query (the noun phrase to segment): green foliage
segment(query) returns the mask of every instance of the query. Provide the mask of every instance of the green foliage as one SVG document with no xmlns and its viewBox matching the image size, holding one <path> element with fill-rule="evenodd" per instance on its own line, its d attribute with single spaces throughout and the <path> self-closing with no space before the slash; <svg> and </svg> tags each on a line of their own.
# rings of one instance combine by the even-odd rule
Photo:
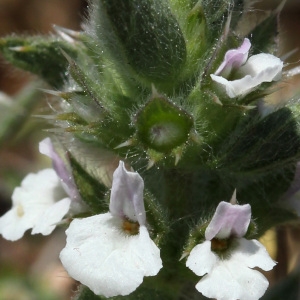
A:
<svg viewBox="0 0 300 300">
<path fill-rule="evenodd" d="M 167 1 L 151 0 L 133 0 L 119 1 L 115 0 L 105 1 L 103 0 L 96 4 L 92 13 L 92 22 L 97 23 L 97 37 L 116 63 L 121 71 L 137 78 L 149 86 L 152 83 L 163 89 L 169 89 L 179 75 L 186 58 L 186 49 L 181 30 L 176 20 L 170 11 L 167 5 Z"/>
<path fill-rule="evenodd" d="M 207 40 L 206 36 L 207 32 L 206 21 L 202 6 L 200 1 L 189 0 L 185 1 L 181 0 L 173 0 L 169 2 L 172 12 L 177 18 L 179 25 L 180 25 L 185 42 L 186 46 L 186 62 L 184 67 L 179 75 L 183 80 L 191 81 L 201 70 L 201 60 L 203 64 L 203 62 L 207 56 L 205 54 L 207 46 Z"/>
<path fill-rule="evenodd" d="M 206 19 L 208 24 L 207 25 L 209 34 L 209 38 L 212 42 L 215 38 L 220 36 L 229 13 L 233 4 L 233 0 L 216 0 L 218 1 L 210 0 L 205 0 L 200 4 L 202 4 L 205 16 Z"/>
<path fill-rule="evenodd" d="M 71 164 L 73 176 L 79 192 L 81 196 L 83 201 L 89 206 L 94 214 L 102 213 L 107 212 L 108 208 L 108 203 L 104 201 L 104 196 L 106 192 L 105 186 L 98 181 L 92 177 L 78 164 L 74 158 L 70 157 Z"/>
<path fill-rule="evenodd" d="M 0 50 L 6 60 L 14 64 L 15 66 L 38 75 L 47 82 L 54 87 L 60 88 L 67 78 L 67 70 L 68 64 L 63 55 L 61 50 L 68 52 L 75 56 L 76 56 L 76 51 L 69 43 L 59 40 L 56 38 L 51 38 L 39 36 L 33 37 L 22 37 L 13 35 L 0 39 Z"/>
<path fill-rule="evenodd" d="M 220 162 L 220 167 L 229 167 L 232 171 L 243 172 L 255 172 L 256 177 L 263 173 L 278 171 L 287 166 L 288 163 L 293 163 L 299 159 L 300 140 L 297 123 L 289 108 L 283 108 L 262 119 L 256 111 L 250 112 L 246 118 L 242 120 L 231 134 L 228 140 L 226 140 L 220 150 L 221 157 Z"/>
<path fill-rule="evenodd" d="M 252 238 L 261 236 L 269 227 L 296 220 L 296 215 L 284 208 L 281 197 L 289 187 L 294 176 L 296 164 L 300 157 L 300 140 L 297 117 L 289 107 L 281 108 L 262 118 L 256 104 L 269 93 L 266 87 L 272 86 L 273 82 L 262 86 L 247 95 L 231 99 L 216 89 L 209 75 L 215 71 L 222 61 L 227 50 L 240 46 L 241 37 L 237 37 L 233 31 L 243 15 L 245 2 L 238 0 L 163 0 L 97 0 L 90 4 L 90 18 L 85 25 L 85 31 L 73 37 L 73 43 L 45 37 L 25 38 L 13 36 L 0 40 L 0 49 L 6 58 L 15 65 L 39 75 L 56 89 L 65 84 L 62 92 L 48 91 L 58 97 L 61 105 L 53 119 L 62 141 L 70 156 L 72 172 L 82 198 L 89 206 L 92 214 L 108 212 L 108 191 L 111 186 L 111 176 L 118 160 L 123 160 L 141 175 L 145 184 L 145 204 L 150 234 L 154 241 L 160 246 L 164 267 L 156 278 L 147 278 L 136 291 L 123 299 L 183 299 L 187 294 L 191 299 L 200 297 L 194 289 L 196 278 L 179 259 L 204 239 L 205 229 L 220 201 L 229 201 L 235 188 L 239 203 L 250 203 L 254 221 L 249 234 Z M 274 44 L 279 8 L 250 32 L 254 54 L 275 48 Z M 102 299 L 86 288 L 82 288 L 75 300 Z"/>
</svg>

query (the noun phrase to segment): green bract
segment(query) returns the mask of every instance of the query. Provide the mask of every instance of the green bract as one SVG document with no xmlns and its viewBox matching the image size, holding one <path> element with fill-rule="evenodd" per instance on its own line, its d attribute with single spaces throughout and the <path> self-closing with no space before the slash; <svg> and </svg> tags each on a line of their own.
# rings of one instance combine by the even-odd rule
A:
<svg viewBox="0 0 300 300">
<path fill-rule="evenodd" d="M 160 152 L 169 152 L 174 148 L 186 142 L 193 125 L 193 119 L 189 114 L 175 105 L 164 97 L 157 94 L 153 96 L 137 114 L 136 117 L 137 138 L 146 146 Z"/>
<path fill-rule="evenodd" d="M 76 56 L 77 50 L 70 44 L 57 38 L 44 37 L 40 36 L 34 37 L 27 37 L 11 36 L 9 37 L 0 39 L 0 50 L 6 59 L 18 67 L 26 70 L 38 75 L 55 88 L 60 88 L 63 84 L 64 80 L 66 80 L 67 76 L 66 72 L 68 64 L 62 53 L 62 50 L 67 51 L 73 56 Z"/>
<path fill-rule="evenodd" d="M 92 21 L 97 22 L 96 33 L 97 37 L 103 43 L 104 49 L 115 63 L 120 70 L 125 68 L 129 71 L 128 75 L 140 80 L 148 86 L 152 83 L 168 89 L 172 86 L 179 76 L 186 60 L 186 45 L 179 24 L 167 5 L 167 2 L 156 0 L 146 0 L 142 1 L 138 0 L 122 1 L 114 0 L 104 1 L 95 2 L 95 9 L 92 13 Z"/>
</svg>

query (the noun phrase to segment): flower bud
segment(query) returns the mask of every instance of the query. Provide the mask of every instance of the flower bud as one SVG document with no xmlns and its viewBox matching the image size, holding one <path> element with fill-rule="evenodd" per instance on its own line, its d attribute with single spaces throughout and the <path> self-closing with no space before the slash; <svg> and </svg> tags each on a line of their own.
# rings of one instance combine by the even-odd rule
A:
<svg viewBox="0 0 300 300">
<path fill-rule="evenodd" d="M 136 117 L 137 137 L 144 145 L 159 152 L 169 152 L 174 148 L 186 142 L 193 125 L 193 119 L 187 112 L 180 108 L 164 97 L 158 94 L 153 96 L 139 112 Z"/>
</svg>

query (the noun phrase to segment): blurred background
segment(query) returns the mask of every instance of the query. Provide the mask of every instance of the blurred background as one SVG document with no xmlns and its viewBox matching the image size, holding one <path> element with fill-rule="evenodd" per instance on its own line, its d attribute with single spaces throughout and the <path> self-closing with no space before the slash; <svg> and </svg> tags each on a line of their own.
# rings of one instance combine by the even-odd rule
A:
<svg viewBox="0 0 300 300">
<path fill-rule="evenodd" d="M 60 264 L 58 256 L 65 243 L 65 236 L 63 230 L 58 229 L 49 237 L 25 235 L 23 239 L 16 242 L 9 242 L 0 237 L 0 300 L 53 300 L 70 299 L 77 286 L 68 276 Z M 87 2 L 83 0 L 0 0 L 0 36 L 5 36 L 12 33 L 33 35 L 40 34 L 53 34 L 52 24 L 80 31 L 80 25 L 86 13 L 87 7 Z M 37 118 L 31 117 L 23 124 L 19 131 L 14 133 L 10 138 L 0 144 L 0 216 L 11 207 L 11 195 L 14 187 L 19 184 L 23 177 L 30 172 L 34 172 L 50 165 L 50 161 L 38 154 L 38 142 L 48 135 L 41 130 L 42 122 Z M 27 72 L 22 71 L 11 66 L 0 57 L 0 91 L 12 97 L 16 96 L 29 82 L 36 81 L 36 77 Z M 32 108 L 31 114 L 42 114 L 47 104 L 47 97 L 41 96 Z M 7 101 L 14 101 L 8 97 Z"/>
<path fill-rule="evenodd" d="M 64 231 L 58 228 L 51 236 L 47 237 L 26 234 L 24 238 L 16 242 L 8 242 L 0 237 L 0 300 L 61 300 L 70 299 L 76 290 L 76 283 L 71 280 L 59 263 L 58 256 L 65 243 Z M 87 11 L 87 0 L 0 0 L 0 37 L 13 33 L 20 34 L 52 34 L 52 24 L 80 31 L 80 25 Z M 27 120 L 18 131 L 11 135 L 10 138 L 0 143 L 0 215 L 4 214 L 11 206 L 11 195 L 14 187 L 18 185 L 24 176 L 30 172 L 35 172 L 43 167 L 50 166 L 50 162 L 39 155 L 38 150 L 38 142 L 47 136 L 47 132 L 40 130 L 45 125 L 37 118 L 32 117 Z M 267 233 L 263 240 L 275 260 L 279 261 L 279 266 L 271 273 L 266 274 L 271 281 L 271 285 L 282 281 L 288 273 L 299 267 L 300 237 L 299 227 L 283 226 Z M 293 68 L 300 64 L 300 0 L 288 0 L 281 15 L 279 36 L 280 42 L 279 57 L 293 50 L 299 49 L 286 60 L 287 68 Z M 37 78 L 28 73 L 14 68 L 4 61 L 0 55 L 0 91 L 8 95 L 10 97 L 0 94 L 0 102 L 10 102 L 21 91 L 24 86 Z M 300 91 L 300 77 L 296 75 L 293 80 L 283 84 L 280 90 L 275 97 L 279 101 L 282 97 L 287 98 Z M 42 114 L 47 106 L 47 97 L 42 96 L 31 109 L 31 115 L 37 115 Z M 265 11 L 275 7 L 282 1 L 270 0 L 263 0 L 256 3 L 256 10 Z"/>
</svg>

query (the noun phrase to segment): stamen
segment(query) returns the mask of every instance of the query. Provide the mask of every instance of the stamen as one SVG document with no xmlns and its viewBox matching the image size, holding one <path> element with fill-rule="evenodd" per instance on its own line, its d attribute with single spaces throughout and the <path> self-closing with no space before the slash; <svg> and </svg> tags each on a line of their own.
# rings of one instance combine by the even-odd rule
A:
<svg viewBox="0 0 300 300">
<path fill-rule="evenodd" d="M 17 216 L 21 218 L 24 214 L 24 210 L 22 205 L 20 204 L 18 204 L 17 209 Z"/>
<path fill-rule="evenodd" d="M 138 222 L 133 222 L 128 220 L 124 220 L 122 226 L 122 230 L 123 228 L 124 232 L 130 235 L 137 235 L 139 232 L 139 228 L 140 226 Z"/>
<path fill-rule="evenodd" d="M 229 245 L 228 246 L 229 242 L 227 239 L 221 239 L 223 240 L 215 238 L 211 240 L 211 250 L 217 252 L 222 252 L 227 250 Z"/>
</svg>

